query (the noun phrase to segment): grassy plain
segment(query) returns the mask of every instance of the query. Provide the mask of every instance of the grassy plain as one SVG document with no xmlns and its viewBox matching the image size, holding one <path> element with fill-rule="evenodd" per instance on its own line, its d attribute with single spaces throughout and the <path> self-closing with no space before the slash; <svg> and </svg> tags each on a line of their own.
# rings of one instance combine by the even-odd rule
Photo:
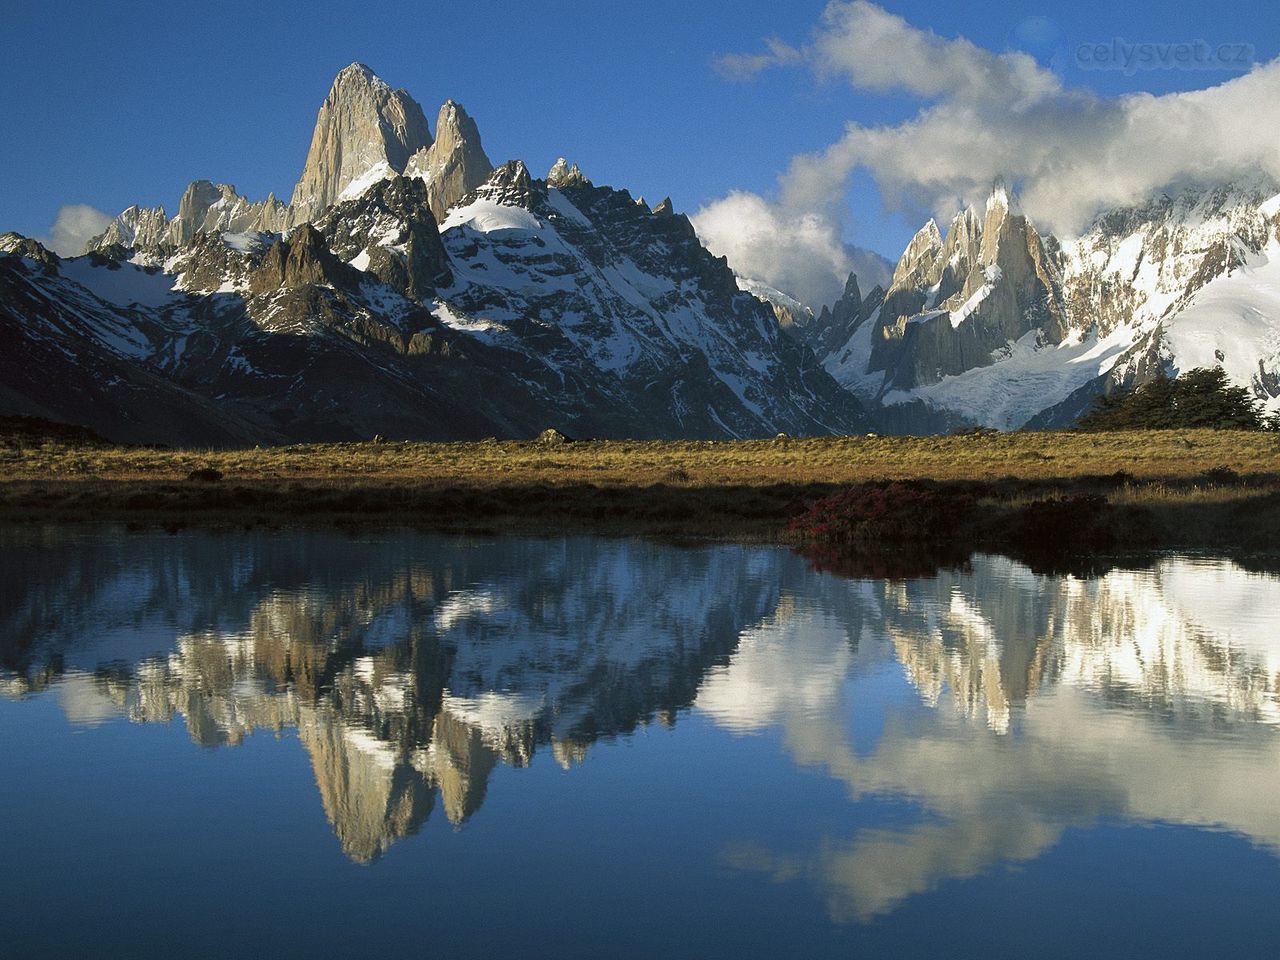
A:
<svg viewBox="0 0 1280 960">
<path fill-rule="evenodd" d="M 35 520 L 117 520 L 142 523 L 406 523 L 435 528 L 554 531 L 570 529 L 732 537 L 785 537 L 786 523 L 814 500 L 850 485 L 888 481 L 918 482 L 978 499 L 990 517 L 1040 498 L 1090 494 L 1151 513 L 1161 544 L 1268 547 L 1280 526 L 1280 434 L 1230 431 L 1170 431 L 1166 432 L 981 434 L 915 438 L 875 437 L 787 439 L 745 442 L 531 442 L 322 444 L 218 451 L 139 448 L 34 437 L 0 439 L 0 518 Z"/>
</svg>

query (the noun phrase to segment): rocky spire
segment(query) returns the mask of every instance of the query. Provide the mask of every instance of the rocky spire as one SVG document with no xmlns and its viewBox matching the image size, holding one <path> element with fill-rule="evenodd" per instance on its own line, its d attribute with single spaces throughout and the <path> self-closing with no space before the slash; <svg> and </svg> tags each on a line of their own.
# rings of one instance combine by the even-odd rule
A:
<svg viewBox="0 0 1280 960">
<path fill-rule="evenodd" d="M 393 90 L 364 64 L 353 63 L 338 74 L 319 112 L 304 170 L 292 196 L 292 223 L 305 222 L 342 197 L 344 192 L 404 170 L 411 156 L 433 144 L 423 109 L 403 90 Z"/>
<path fill-rule="evenodd" d="M 846 283 L 842 296 L 837 304 L 847 304 L 853 311 L 861 310 L 862 298 L 860 287 L 856 273 L 851 272 L 848 277 Z"/>
<path fill-rule="evenodd" d="M 864 297 L 856 274 L 850 273 L 841 297 L 829 307 L 824 307 L 808 338 L 818 356 L 826 356 L 844 347 L 859 328 L 882 304 L 885 294 L 884 289 L 877 285 Z"/>
<path fill-rule="evenodd" d="M 571 165 L 565 158 L 561 157 L 553 165 L 546 178 L 548 186 L 554 188 L 562 188 L 573 185 L 589 183 L 588 179 L 584 176 L 576 163 Z"/>
<path fill-rule="evenodd" d="M 1038 232 L 1022 213 L 1014 195 L 998 180 L 983 211 L 969 208 L 952 221 L 945 246 L 938 247 L 936 225 L 931 221 L 913 240 L 899 267 L 879 320 L 868 370 L 887 370 L 886 387 L 909 390 L 992 363 L 996 352 L 1035 330 L 1039 342 L 1057 344 L 1067 335 L 1067 312 L 1058 267 Z"/>
<path fill-rule="evenodd" d="M 997 180 L 987 202 L 982 232 L 981 256 L 983 264 L 995 264 L 1000 257 L 1002 243 L 1006 238 L 1006 234 L 1026 233 L 1027 224 L 1017 200 L 1010 193 L 1002 180 Z"/>
<path fill-rule="evenodd" d="M 939 303 L 946 301 L 959 291 L 963 290 L 973 277 L 981 275 L 977 268 L 981 265 L 983 222 L 973 207 L 967 207 L 952 220 L 940 258 L 942 269 L 935 301 Z"/>
<path fill-rule="evenodd" d="M 942 240 L 939 229 L 935 220 L 931 219 L 915 235 L 904 252 L 896 268 L 892 283 L 892 288 L 916 287 L 934 268 L 942 248 Z"/>
<path fill-rule="evenodd" d="M 422 179 L 428 185 L 428 198 L 433 214 L 441 222 L 449 209 L 487 180 L 494 169 L 482 146 L 479 131 L 475 122 L 459 104 L 450 99 L 442 106 L 438 116 L 435 143 L 418 151 L 410 158 L 404 171 L 406 176 Z"/>
<path fill-rule="evenodd" d="M 249 291 L 255 295 L 270 293 L 282 288 L 293 288 L 313 284 L 348 285 L 356 280 L 356 271 L 341 262 L 330 252 L 324 237 L 308 222 L 295 231 L 288 240 L 281 238 L 269 249 L 250 278 Z"/>
</svg>

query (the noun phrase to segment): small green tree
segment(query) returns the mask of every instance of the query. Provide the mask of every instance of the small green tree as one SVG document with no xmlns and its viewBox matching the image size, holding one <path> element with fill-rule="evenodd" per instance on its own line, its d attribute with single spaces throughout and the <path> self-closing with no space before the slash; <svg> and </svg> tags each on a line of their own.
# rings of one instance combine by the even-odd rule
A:
<svg viewBox="0 0 1280 960">
<path fill-rule="evenodd" d="M 1174 379 L 1161 372 L 1152 380 L 1135 390 L 1098 398 L 1093 409 L 1080 418 L 1077 425 L 1080 429 L 1091 431 L 1150 429 L 1225 429 L 1260 430 L 1266 427 L 1260 407 L 1247 388 L 1233 386 L 1222 367 L 1195 369 Z"/>
</svg>

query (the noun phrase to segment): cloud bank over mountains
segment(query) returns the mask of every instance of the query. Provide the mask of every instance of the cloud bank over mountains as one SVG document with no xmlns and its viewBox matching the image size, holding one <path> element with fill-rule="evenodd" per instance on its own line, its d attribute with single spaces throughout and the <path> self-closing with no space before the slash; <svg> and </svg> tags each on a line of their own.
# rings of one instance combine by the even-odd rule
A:
<svg viewBox="0 0 1280 960">
<path fill-rule="evenodd" d="M 103 232 L 113 219 L 109 214 L 88 205 L 80 203 L 61 206 L 47 237 L 40 238 L 45 245 L 59 255 L 66 257 L 80 255 L 89 241 Z"/>
<path fill-rule="evenodd" d="M 1065 235 L 1079 233 L 1100 210 L 1139 202 L 1158 190 L 1186 183 L 1218 182 L 1261 173 L 1280 178 L 1280 156 L 1275 131 L 1280 120 L 1280 62 L 1269 63 L 1207 89 L 1157 96 L 1140 92 L 1111 98 L 1064 86 L 1059 76 L 1024 53 L 993 53 L 965 39 L 943 38 L 865 0 L 830 3 L 808 44 L 797 47 L 771 39 L 762 53 L 726 55 L 717 63 L 723 76 L 746 80 L 770 69 L 804 64 L 819 82 L 836 79 L 866 93 L 905 95 L 919 100 L 918 113 L 898 125 L 866 126 L 850 119 L 841 138 L 822 152 L 794 156 L 773 200 L 735 193 L 700 210 L 695 221 L 707 245 L 745 271 L 780 288 L 795 280 L 791 254 L 768 246 L 791 239 L 772 225 L 805 223 L 807 235 L 833 238 L 831 245 L 811 246 L 813 273 L 788 292 L 821 303 L 836 280 L 821 283 L 819 267 L 838 260 L 847 185 L 856 170 L 865 169 L 876 181 L 888 207 L 928 209 L 947 220 L 959 207 L 985 198 L 997 177 L 1017 185 L 1025 211 L 1041 228 Z M 757 266 L 777 261 L 772 276 Z"/>
</svg>

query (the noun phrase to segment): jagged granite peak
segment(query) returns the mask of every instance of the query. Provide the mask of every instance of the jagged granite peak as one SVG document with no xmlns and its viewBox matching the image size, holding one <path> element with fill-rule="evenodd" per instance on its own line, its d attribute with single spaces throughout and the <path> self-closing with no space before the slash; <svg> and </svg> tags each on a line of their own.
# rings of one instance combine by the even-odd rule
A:
<svg viewBox="0 0 1280 960">
<path fill-rule="evenodd" d="M 909 243 L 898 263 L 893 277 L 891 289 L 896 288 L 916 287 L 931 274 L 935 267 L 942 248 L 942 238 L 936 220 L 930 219 L 915 235 Z"/>
<path fill-rule="evenodd" d="M 353 63 L 338 74 L 319 112 L 305 166 L 291 199 L 291 223 L 308 221 L 339 200 L 384 177 L 403 172 L 411 156 L 433 144 L 428 122 L 419 104 L 403 90 L 394 90 L 363 64 Z"/>
<path fill-rule="evenodd" d="M 534 181 L 523 161 L 512 160 L 495 169 L 489 178 L 469 196 L 469 200 L 476 199 L 489 201 L 500 205 L 532 209 L 535 200 L 534 191 Z"/>
<path fill-rule="evenodd" d="M 862 298 L 859 282 L 856 273 L 851 272 L 846 281 L 845 287 L 840 298 L 835 306 L 846 306 L 855 312 L 861 310 Z"/>
<path fill-rule="evenodd" d="M 590 185 L 590 181 L 584 176 L 576 163 L 570 164 L 566 158 L 562 157 L 557 160 L 548 173 L 546 180 L 550 187 L 560 189 L 575 185 Z"/>
<path fill-rule="evenodd" d="M 987 217 L 998 212 L 1004 215 L 1019 216 L 1023 215 L 1020 203 L 1016 194 L 1008 186 L 1003 177 L 997 177 L 993 183 L 992 189 L 986 204 L 986 211 Z"/>
<path fill-rule="evenodd" d="M 419 302 L 428 301 L 438 287 L 447 286 L 452 279 L 448 256 L 429 202 L 429 185 L 416 178 L 401 175 L 379 182 L 359 197 L 338 203 L 316 222 L 316 227 L 325 237 L 329 247 L 339 259 L 359 266 L 410 299 Z"/>
<path fill-rule="evenodd" d="M 14 256 L 28 259 L 40 264 L 45 270 L 56 273 L 61 259 L 57 254 L 43 246 L 39 241 L 21 235 L 15 232 L 7 232 L 0 235 L 0 255 Z"/>
<path fill-rule="evenodd" d="M 198 234 L 220 232 L 242 234 L 262 232 L 282 232 L 288 227 L 289 209 L 271 193 L 264 201 L 252 202 L 238 194 L 234 186 L 226 184 L 216 184 L 208 180 L 196 180 L 188 186 L 180 202 L 178 213 L 169 224 L 168 241 L 177 247 L 185 244 Z"/>
<path fill-rule="evenodd" d="M 665 197 L 658 205 L 653 208 L 653 213 L 658 216 L 673 216 L 675 211 L 673 203 L 670 197 Z"/>
<path fill-rule="evenodd" d="M 111 440 L 221 445 L 395 437 L 443 440 L 534 436 L 546 428 L 583 437 L 762 437 L 860 432 L 868 426 L 861 405 L 824 371 L 803 339 L 784 335 L 771 308 L 740 289 L 726 260 L 705 250 L 686 215 L 637 203 L 628 191 L 596 186 L 566 163 L 545 183 L 516 160 L 495 170 L 436 221 L 429 182 L 400 174 L 382 162 L 310 217 L 277 228 L 278 202 L 250 204 L 228 185 L 199 180 L 188 189 L 177 218 L 133 209 L 99 253 L 44 270 L 24 256 L 0 256 L 0 337 L 7 343 L 0 398 L 13 411 L 86 424 Z M 361 68 L 339 79 L 318 129 L 314 179 L 340 169 L 361 96 L 378 134 L 396 98 Z M 445 105 L 440 156 L 467 155 L 475 143 L 460 107 Z"/>
<path fill-rule="evenodd" d="M 1280 288 L 1280 182 L 1260 175 L 1226 183 L 1171 188 L 1133 206 L 1101 213 L 1080 238 L 1065 240 L 1039 233 L 1020 208 L 1016 195 L 998 182 L 985 203 L 960 212 L 951 223 L 941 252 L 932 257 L 932 229 L 925 227 L 904 263 L 874 325 L 858 329 L 844 344 L 814 343 L 825 368 L 861 397 L 878 404 L 882 430 L 936 431 L 977 424 L 1004 428 L 1067 426 L 1090 406 L 1095 395 L 1140 384 L 1160 371 L 1171 373 L 1219 364 L 1271 411 L 1280 407 L 1280 297 L 1271 292 Z M 829 323 L 825 313 L 814 328 Z"/>
<path fill-rule="evenodd" d="M 158 262 L 202 233 L 254 234 L 263 232 L 278 233 L 289 227 L 290 209 L 271 193 L 264 201 L 253 202 L 238 194 L 234 186 L 197 179 L 189 184 L 182 196 L 177 214 L 169 220 L 163 207 L 146 208 L 132 205 L 115 218 L 103 233 L 89 240 L 84 252 L 138 251 L 153 262 Z"/>
<path fill-rule="evenodd" d="M 970 206 L 959 213 L 951 222 L 939 260 L 941 272 L 936 279 L 938 285 L 937 302 L 944 302 L 961 290 L 982 263 L 982 245 L 984 217 L 980 217 L 976 209 Z"/>
<path fill-rule="evenodd" d="M 442 221 L 450 209 L 489 178 L 494 168 L 483 148 L 478 127 L 472 117 L 456 101 L 448 100 L 441 108 L 437 120 L 435 140 L 430 147 L 417 151 L 409 160 L 404 171 L 406 176 L 419 178 L 427 184 L 430 207 L 437 221 Z"/>
<path fill-rule="evenodd" d="M 103 233 L 93 238 L 86 244 L 84 252 L 100 251 L 110 247 L 150 249 L 160 248 L 167 242 L 170 222 L 164 207 L 144 207 L 132 205 L 114 218 Z"/>
<path fill-rule="evenodd" d="M 880 390 L 909 390 L 994 363 L 997 351 L 1035 331 L 1041 343 L 1058 344 L 1066 337 L 1068 328 L 1061 278 L 1041 237 L 1003 187 L 997 185 L 990 198 L 979 230 L 975 211 L 966 211 L 954 220 L 947 244 L 936 244 L 936 225 L 920 232 L 900 264 L 877 325 L 867 370 L 886 373 Z"/>
<path fill-rule="evenodd" d="M 829 307 L 824 307 L 812 326 L 805 331 L 807 339 L 819 357 L 827 357 L 846 345 L 863 324 L 872 318 L 884 302 L 886 290 L 878 284 L 864 297 L 856 274 L 850 273 L 842 295 Z"/>
<path fill-rule="evenodd" d="M 323 234 L 311 224 L 305 223 L 293 231 L 287 239 L 281 238 L 272 245 L 249 280 L 249 292 L 254 295 L 269 293 L 283 288 L 290 289 L 315 284 L 345 286 L 355 282 L 356 272 L 338 259 L 330 250 Z"/>
</svg>

